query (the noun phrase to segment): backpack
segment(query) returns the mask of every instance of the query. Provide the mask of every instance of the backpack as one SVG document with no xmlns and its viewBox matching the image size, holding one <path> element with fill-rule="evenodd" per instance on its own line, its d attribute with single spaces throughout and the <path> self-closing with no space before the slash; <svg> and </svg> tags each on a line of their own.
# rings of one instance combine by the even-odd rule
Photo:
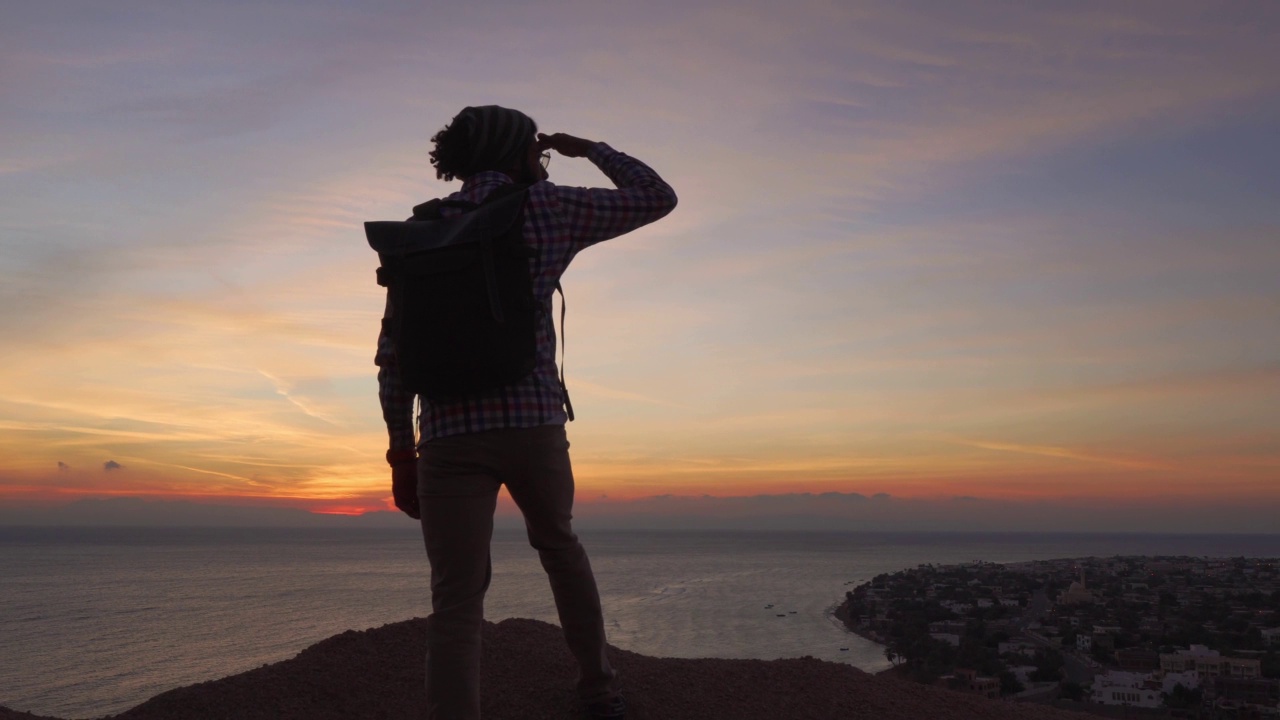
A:
<svg viewBox="0 0 1280 720">
<path fill-rule="evenodd" d="M 518 381 L 533 372 L 537 359 L 536 334 L 542 310 L 533 293 L 529 261 L 536 253 L 523 242 L 524 209 L 529 185 L 505 185 L 492 192 L 480 205 L 462 201 L 434 200 L 414 208 L 414 217 L 404 222 L 365 222 L 367 242 L 379 254 L 378 284 L 387 288 L 389 310 L 382 327 L 395 349 L 403 389 L 432 401 L 456 400 Z M 465 212 L 442 218 L 440 207 L 461 207 Z"/>
</svg>

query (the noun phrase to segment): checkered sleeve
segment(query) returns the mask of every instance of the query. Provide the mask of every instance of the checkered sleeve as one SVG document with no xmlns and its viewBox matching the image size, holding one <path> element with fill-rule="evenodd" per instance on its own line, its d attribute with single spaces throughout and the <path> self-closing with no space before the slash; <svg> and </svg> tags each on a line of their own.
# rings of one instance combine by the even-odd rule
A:
<svg viewBox="0 0 1280 720">
<path fill-rule="evenodd" d="M 601 241 L 619 236 L 666 216 L 678 204 L 675 192 L 656 172 L 643 163 L 602 143 L 596 143 L 586 156 L 615 184 L 617 189 L 568 187 L 556 186 L 556 197 L 560 211 L 569 226 L 575 251 Z"/>
<path fill-rule="evenodd" d="M 384 420 L 388 428 L 390 450 L 405 450 L 413 448 L 415 444 L 415 436 L 413 424 L 413 414 L 414 396 L 401 387 L 395 351 L 390 338 L 384 328 L 379 335 L 375 363 L 378 367 L 379 397 L 382 408 Z"/>
</svg>

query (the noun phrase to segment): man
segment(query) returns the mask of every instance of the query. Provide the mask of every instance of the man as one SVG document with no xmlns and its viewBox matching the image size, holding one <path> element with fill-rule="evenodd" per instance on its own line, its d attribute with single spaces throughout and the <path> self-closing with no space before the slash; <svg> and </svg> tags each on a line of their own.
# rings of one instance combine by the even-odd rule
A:
<svg viewBox="0 0 1280 720">
<path fill-rule="evenodd" d="M 498 489 L 504 484 L 524 516 L 528 537 L 547 572 L 567 644 L 579 663 L 578 691 L 586 717 L 620 719 L 626 710 L 607 656 L 600 600 L 588 558 L 570 525 L 574 488 L 565 430 L 567 397 L 557 371 L 552 293 L 575 254 L 592 244 L 622 235 L 667 215 L 677 204 L 676 194 L 652 169 L 607 145 L 564 134 L 538 134 L 535 122 L 521 112 L 496 106 L 467 107 L 433 138 L 432 162 L 440 179 L 462 179 L 462 188 L 447 199 L 479 203 L 492 192 L 510 183 L 531 183 L 524 212 L 523 241 L 534 251 L 529 263 L 535 299 L 542 307 L 536 341 L 538 355 L 533 373 L 510 385 L 447 402 L 421 399 L 416 448 L 412 420 L 413 398 L 400 388 L 394 347 L 385 333 L 379 338 L 377 358 L 381 402 L 390 437 L 393 493 L 397 507 L 420 521 L 431 567 L 432 612 L 428 620 L 426 683 L 430 719 L 467 720 L 480 717 L 479 671 L 484 597 L 491 577 L 489 549 Z M 613 182 L 617 189 L 562 187 L 548 181 L 549 150 L 570 158 L 587 158 Z M 441 213 L 462 212 L 442 205 Z"/>
</svg>

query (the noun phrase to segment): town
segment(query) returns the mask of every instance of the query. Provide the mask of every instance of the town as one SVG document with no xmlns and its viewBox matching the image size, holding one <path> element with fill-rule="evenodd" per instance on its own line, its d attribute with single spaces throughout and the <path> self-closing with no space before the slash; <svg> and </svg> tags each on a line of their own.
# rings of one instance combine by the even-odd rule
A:
<svg viewBox="0 0 1280 720">
<path fill-rule="evenodd" d="M 1280 560 L 1248 558 L 1114 557 L 1069 559 L 1000 564 L 982 562 L 948 566 L 927 565 L 878 577 L 851 590 L 836 613 L 850 630 L 883 645 L 894 672 L 917 681 L 996 698 L 1052 704 L 1111 717 L 1280 718 Z"/>
</svg>

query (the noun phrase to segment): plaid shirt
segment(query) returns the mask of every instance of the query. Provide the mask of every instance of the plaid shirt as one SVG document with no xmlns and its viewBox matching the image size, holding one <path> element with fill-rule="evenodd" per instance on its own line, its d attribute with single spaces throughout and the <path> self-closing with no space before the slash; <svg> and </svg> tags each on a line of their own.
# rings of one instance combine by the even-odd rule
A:
<svg viewBox="0 0 1280 720">
<path fill-rule="evenodd" d="M 530 262 L 535 297 L 543 304 L 543 321 L 537 330 L 537 364 L 531 375 L 513 384 L 457 401 L 433 402 L 422 398 L 418 424 L 421 444 L 439 437 L 504 428 L 517 428 L 566 423 L 565 398 L 556 368 L 556 343 L 552 307 L 552 292 L 574 256 L 585 247 L 626 233 L 666 216 L 678 201 L 672 188 L 646 165 L 599 142 L 586 155 L 619 189 L 561 187 L 544 180 L 531 186 L 525 208 L 524 242 L 537 252 Z M 379 395 L 393 450 L 405 450 L 414 447 L 413 411 L 414 397 L 401 388 L 393 345 L 384 332 L 379 338 L 375 362 L 379 367 Z M 479 203 L 497 187 L 513 182 L 506 174 L 486 170 L 466 179 L 461 190 L 447 199 Z M 445 213 L 462 212 L 453 208 L 442 208 Z"/>
</svg>

